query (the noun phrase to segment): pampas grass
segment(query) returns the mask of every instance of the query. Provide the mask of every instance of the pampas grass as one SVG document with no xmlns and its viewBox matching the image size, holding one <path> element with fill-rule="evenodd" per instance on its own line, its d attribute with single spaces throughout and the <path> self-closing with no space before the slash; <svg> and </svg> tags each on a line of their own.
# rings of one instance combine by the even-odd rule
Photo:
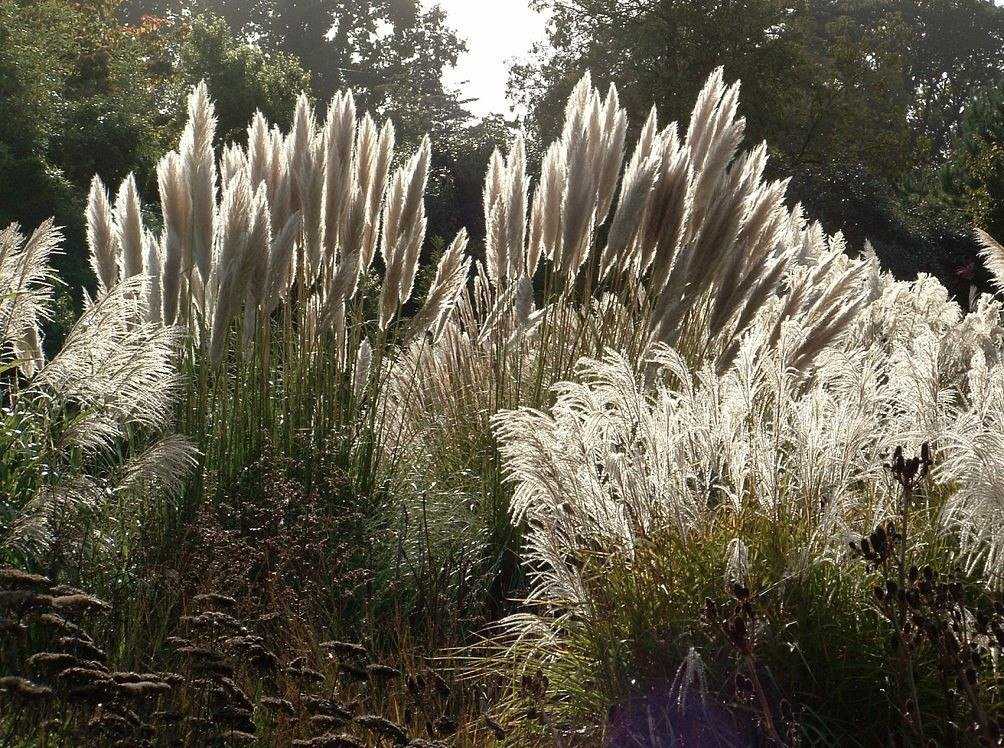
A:
<svg viewBox="0 0 1004 748">
<path fill-rule="evenodd" d="M 118 238 L 113 219 L 112 210 L 106 188 L 100 178 L 96 176 L 92 181 L 87 204 L 87 236 L 91 259 L 91 265 L 98 279 L 99 287 L 104 290 L 112 288 L 118 280 L 118 270 L 117 263 L 119 247 Z"/>
<path fill-rule="evenodd" d="M 63 237 L 48 221 L 26 241 L 15 226 L 0 234 L 0 371 L 17 365 L 24 376 L 5 378 L 2 391 L 5 419 L 1 436 L 4 458 L 2 485 L 5 495 L 0 552 L 34 563 L 57 539 L 66 544 L 71 538 L 58 538 L 54 529 L 62 523 L 82 521 L 106 511 L 114 496 L 120 513 L 127 502 L 176 497 L 196 455 L 190 442 L 177 435 L 158 440 L 172 420 L 180 385 L 175 369 L 179 338 L 177 330 L 145 321 L 144 276 L 136 274 L 99 292 L 67 334 L 61 349 L 47 362 L 42 358 L 39 325 L 51 315 L 53 276 L 49 260 Z M 117 278 L 116 258 L 104 253 L 143 239 L 128 180 L 119 212 L 125 231 L 117 232 L 99 182 L 95 182 L 89 210 L 92 246 L 102 259 L 94 263 L 102 274 L 101 287 Z M 146 446 L 146 457 L 128 457 L 130 451 Z M 134 267 L 135 258 L 124 257 L 123 267 Z M 92 539 L 79 539 L 87 553 Z"/>
<path fill-rule="evenodd" d="M 720 676 L 708 633 L 699 628 L 697 606 L 734 582 L 743 622 L 755 620 L 752 586 L 778 605 L 743 642 L 743 672 L 761 677 L 749 643 L 787 615 L 817 616 L 824 597 L 843 635 L 860 624 L 867 584 L 850 566 L 846 543 L 897 517 L 903 502 L 885 467 L 892 450 L 932 445 L 936 461 L 913 517 L 916 554 L 959 563 L 973 585 L 988 591 L 1004 585 L 1000 448 L 1004 442 L 1001 302 L 982 296 L 964 312 L 931 277 L 900 283 L 884 273 L 868 247 L 858 256 L 785 200 L 787 180 L 767 180 L 767 145 L 745 147 L 739 83 L 727 84 L 720 68 L 709 77 L 686 124 L 662 124 L 653 108 L 632 144 L 616 87 L 600 92 L 586 74 L 569 96 L 560 137 L 544 149 L 536 185 L 522 134 L 486 164 L 484 257 L 473 257 L 462 230 L 439 256 L 424 298 L 414 298 L 426 236 L 425 192 L 433 159 L 430 141 L 396 158 L 394 127 L 357 110 L 352 92 L 337 93 L 322 116 L 300 95 L 288 133 L 255 114 L 245 144 L 216 144 L 214 107 L 204 83 L 193 89 L 182 140 L 158 164 L 161 234 L 146 229 L 134 178 L 122 182 L 114 206 L 96 177 L 87 207 L 88 241 L 99 290 L 58 354 L 44 362 L 38 333 L 51 305 L 50 255 L 59 235 L 48 223 L 26 242 L 13 228 L 0 235 L 0 305 L 5 363 L 19 370 L 9 397 L 22 419 L 43 412 L 44 428 L 17 442 L 22 455 L 41 444 L 40 465 L 15 477 L 24 500 L 11 514 L 8 553 L 40 553 L 57 536 L 54 519 L 69 512 L 100 513 L 108 494 L 132 498 L 149 489 L 171 499 L 168 525 L 182 529 L 261 485 L 262 464 L 280 465 L 305 496 L 338 478 L 338 491 L 325 512 L 363 516 L 381 579 L 403 583 L 409 594 L 375 596 L 403 618 L 446 593 L 493 623 L 482 646 L 465 651 L 472 674 L 501 684 L 500 712 L 518 739 L 533 735 L 525 714 L 528 702 L 553 737 L 574 722 L 602 732 L 606 709 L 632 692 L 636 674 L 667 678 L 647 657 L 658 647 L 674 660 L 667 670 L 676 690 Z M 1004 248 L 980 234 L 988 267 L 1004 278 Z M 805 662 L 825 649 L 820 639 L 800 641 Z"/>
</svg>

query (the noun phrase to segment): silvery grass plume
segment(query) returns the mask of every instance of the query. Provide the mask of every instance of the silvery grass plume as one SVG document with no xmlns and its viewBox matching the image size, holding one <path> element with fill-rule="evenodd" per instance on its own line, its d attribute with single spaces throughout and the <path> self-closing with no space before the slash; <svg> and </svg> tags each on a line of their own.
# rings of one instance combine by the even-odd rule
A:
<svg viewBox="0 0 1004 748">
<path fill-rule="evenodd" d="M 104 291 L 116 285 L 119 276 L 118 265 L 119 243 L 112 210 L 106 188 L 99 177 L 95 176 L 92 181 L 88 199 L 86 218 L 87 222 L 87 236 L 91 257 L 91 264 L 97 278 L 99 290 Z"/>
<path fill-rule="evenodd" d="M 121 182 L 113 208 L 109 201 L 108 193 L 99 176 L 93 178 L 87 206 L 88 241 L 92 267 L 98 280 L 98 292 L 103 295 L 121 281 L 139 277 L 143 278 L 136 291 L 139 303 L 135 312 L 139 318 L 158 323 L 165 318 L 162 306 L 163 295 L 161 277 L 164 260 L 162 245 L 167 239 L 159 240 L 144 228 L 141 202 L 133 173 L 129 175 Z"/>
<path fill-rule="evenodd" d="M 357 302 L 361 277 L 369 272 L 378 248 L 386 269 L 379 295 L 379 328 L 385 331 L 411 297 L 425 234 L 424 192 L 428 176 L 431 147 L 427 137 L 407 164 L 390 176 L 394 153 L 394 129 L 389 121 L 379 128 L 369 114 L 358 116 L 351 91 L 333 97 L 322 125 L 305 94 L 298 99 L 290 133 L 283 133 L 257 112 L 249 126 L 247 147 L 231 144 L 216 158 L 213 150 L 216 122 L 213 105 L 202 83 L 189 95 L 189 119 L 177 150 L 167 154 L 157 166 L 164 230 L 154 245 L 145 239 L 134 209 L 139 203 L 134 184 L 127 180 L 121 189 L 117 224 L 96 181 L 90 208 L 92 262 L 106 284 L 114 279 L 105 256 L 123 256 L 119 266 L 133 271 L 140 256 L 152 281 L 145 297 L 159 302 L 148 306 L 147 318 L 186 323 L 195 341 L 205 346 L 211 360 L 219 361 L 228 349 L 235 320 L 241 320 L 246 340 L 286 301 L 296 303 L 302 346 L 315 346 L 318 334 L 344 331 L 347 307 Z M 424 316 L 437 323 L 456 298 L 467 265 L 461 248 L 451 250 Z M 115 244 L 118 236 L 127 237 L 124 251 Z M 346 362 L 356 351 L 341 351 Z"/>
<path fill-rule="evenodd" d="M 18 367 L 23 374 L 30 377 L 45 363 L 41 345 L 41 324 L 51 318 L 53 287 L 56 277 L 49 260 L 62 240 L 62 234 L 50 219 L 44 223 L 26 240 L 15 223 L 0 232 L 0 355 L 0 372 L 12 365 Z"/>
<path fill-rule="evenodd" d="M 947 422 L 944 442 L 949 456 L 941 467 L 944 476 L 956 480 L 958 487 L 944 506 L 945 521 L 961 531 L 967 548 L 970 570 L 983 570 L 998 587 L 1004 587 L 1004 487 L 1002 483 L 1001 447 L 1004 443 L 1004 365 L 1001 340 L 1004 336 L 1000 302 L 981 295 L 954 335 L 947 335 L 923 360 L 928 376 L 924 378 L 923 398 L 928 409 L 934 411 L 927 422 L 931 430 Z M 991 275 L 993 285 L 998 294 L 1004 291 L 1004 247 L 980 228 L 974 232 L 982 247 L 981 256 Z M 966 340 L 976 325 L 993 332 L 975 351 L 968 345 L 958 346 L 958 339 Z M 967 377 L 965 390 L 968 395 L 953 402 L 955 394 L 954 379 Z M 933 377 L 949 366 L 955 376 L 947 382 Z M 946 316 L 950 326 L 955 320 Z"/>
<path fill-rule="evenodd" d="M 553 653 L 570 651 L 581 627 L 590 628 L 603 575 L 615 567 L 626 573 L 640 545 L 655 537 L 674 536 L 677 549 L 710 537 L 730 538 L 716 564 L 733 574 L 750 574 L 765 553 L 783 558 L 784 577 L 799 576 L 818 564 L 846 564 L 845 539 L 867 532 L 893 513 L 899 491 L 883 467 L 895 445 L 916 450 L 923 441 L 937 445 L 937 467 L 924 494 L 945 499 L 933 529 L 955 541 L 970 570 L 988 586 L 1001 586 L 1004 514 L 1000 457 L 1004 434 L 1001 303 L 984 296 L 965 314 L 936 280 L 925 275 L 912 282 L 895 281 L 869 259 L 822 258 L 836 278 L 859 261 L 865 263 L 874 292 L 839 340 L 830 340 L 816 356 L 815 376 L 807 380 L 794 366 L 809 334 L 795 318 L 782 322 L 776 341 L 770 342 L 787 301 L 780 295 L 768 301 L 724 373 L 709 361 L 696 370 L 681 353 L 662 345 L 653 349 L 654 386 L 623 353 L 609 351 L 601 358 L 580 360 L 575 379 L 556 386 L 556 402 L 546 410 L 523 408 L 500 412 L 493 420 L 506 475 L 513 487 L 512 519 L 525 525 L 524 562 L 534 574 L 525 612 L 507 619 L 495 633 L 494 648 L 482 666 L 527 670 L 561 668 Z M 575 698 L 557 689 L 552 704 Z"/>
<path fill-rule="evenodd" d="M 208 282 L 213 245 L 217 200 L 217 178 L 216 163 L 213 147 L 216 125 L 214 106 L 209 98 L 207 86 L 204 81 L 194 87 L 188 99 L 189 118 L 182 136 L 178 151 L 181 159 L 191 204 L 188 250 L 188 255 L 183 261 L 187 271 L 193 267 L 199 272 L 197 280 L 189 271 L 188 276 L 189 283 L 197 287 Z"/>
<path fill-rule="evenodd" d="M 18 365 L 23 376 L 4 379 L 3 401 L 8 417 L 1 435 L 9 469 L 0 481 L 7 495 L 18 498 L 4 508 L 2 551 L 24 556 L 43 552 L 54 539 L 55 522 L 68 518 L 70 512 L 98 513 L 111 496 L 127 504 L 145 494 L 138 487 L 174 495 L 180 488 L 179 481 L 194 463 L 194 449 L 181 437 L 156 438 L 170 421 L 179 386 L 173 363 L 179 340 L 178 331 L 143 319 L 145 276 L 137 274 L 100 291 L 95 301 L 87 300 L 84 312 L 67 335 L 62 348 L 46 363 L 41 354 L 39 323 L 51 315 L 53 274 L 48 261 L 62 237 L 48 221 L 26 241 L 13 226 L 0 233 L 0 369 Z M 138 236 L 128 185 L 122 203 L 123 233 L 98 231 L 95 240 L 108 247 L 102 236 L 127 236 L 126 244 Z M 100 194 L 94 216 L 106 220 Z M 145 444 L 148 451 L 132 457 Z"/>
</svg>

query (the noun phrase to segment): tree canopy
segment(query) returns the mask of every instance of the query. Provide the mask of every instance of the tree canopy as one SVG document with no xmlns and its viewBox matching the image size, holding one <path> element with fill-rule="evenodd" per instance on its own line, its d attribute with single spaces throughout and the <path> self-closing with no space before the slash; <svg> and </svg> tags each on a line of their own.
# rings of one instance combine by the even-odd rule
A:
<svg viewBox="0 0 1004 748">
<path fill-rule="evenodd" d="M 116 184 L 133 171 L 145 196 L 156 198 L 155 161 L 179 135 L 184 119 L 184 97 L 190 84 L 205 78 L 218 102 L 222 137 L 241 138 L 256 107 L 278 118 L 289 117 L 295 96 L 310 80 L 295 58 L 270 52 L 235 37 L 221 20 L 210 16 L 168 19 L 147 17 L 134 24 L 120 21 L 118 0 L 0 0 L 0 195 L 0 222 L 33 226 L 52 215 L 67 230 L 66 254 L 58 263 L 70 288 L 93 283 L 83 257 L 83 204 L 89 182 L 96 173 L 108 184 Z"/>
<path fill-rule="evenodd" d="M 318 100 L 326 103 L 336 91 L 352 88 L 362 109 L 393 117 L 404 140 L 413 140 L 469 117 L 456 91 L 447 90 L 442 81 L 443 69 L 454 66 L 465 45 L 447 24 L 445 12 L 437 6 L 425 10 L 419 0 L 249 0 L 124 0 L 122 11 L 127 19 L 137 23 L 143 16 L 180 17 L 207 12 L 224 19 L 235 34 L 267 50 L 296 58 L 311 75 L 311 89 Z"/>
</svg>

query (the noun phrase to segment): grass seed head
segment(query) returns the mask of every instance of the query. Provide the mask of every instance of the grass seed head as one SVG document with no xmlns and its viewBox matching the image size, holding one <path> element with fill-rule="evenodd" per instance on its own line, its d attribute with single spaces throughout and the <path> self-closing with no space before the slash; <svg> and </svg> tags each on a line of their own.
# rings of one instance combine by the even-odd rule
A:
<svg viewBox="0 0 1004 748">
<path fill-rule="evenodd" d="M 35 592 L 45 592 L 53 585 L 49 578 L 42 575 L 34 574 L 11 567 L 0 568 L 0 586 L 4 587 L 9 590 L 27 590 Z"/>
<path fill-rule="evenodd" d="M 0 691 L 13 698 L 26 702 L 37 702 L 52 698 L 52 689 L 34 683 L 24 678 L 16 676 L 5 676 L 0 678 Z"/>
<path fill-rule="evenodd" d="M 279 712 L 289 717 L 295 716 L 295 708 L 291 702 L 285 699 L 277 697 L 267 696 L 262 698 L 260 703 L 264 706 L 275 712 Z"/>
<path fill-rule="evenodd" d="M 350 656 L 362 659 L 369 657 L 368 651 L 364 646 L 355 643 L 338 641 L 328 641 L 320 644 L 321 648 L 326 649 L 338 655 Z"/>
<path fill-rule="evenodd" d="M 373 734 L 388 738 L 399 745 L 405 745 L 408 741 L 408 736 L 405 730 L 399 725 L 379 715 L 367 714 L 355 716 L 354 722 L 363 728 L 369 731 Z"/>
<path fill-rule="evenodd" d="M 292 744 L 295 748 L 364 748 L 364 743 L 358 739 L 346 733 L 335 734 L 329 733 L 311 738 L 294 740 Z"/>
</svg>

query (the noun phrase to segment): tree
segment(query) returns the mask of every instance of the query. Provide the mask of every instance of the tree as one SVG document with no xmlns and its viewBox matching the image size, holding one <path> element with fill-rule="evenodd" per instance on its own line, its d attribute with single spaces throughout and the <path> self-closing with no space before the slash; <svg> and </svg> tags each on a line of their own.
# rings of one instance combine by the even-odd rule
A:
<svg viewBox="0 0 1004 748">
<path fill-rule="evenodd" d="M 0 0 L 0 163 L 0 225 L 14 221 L 32 227 L 52 214 L 67 229 L 67 253 L 56 262 L 66 281 L 77 287 L 89 276 L 84 259 L 82 209 L 84 192 L 92 175 L 98 171 L 109 181 L 121 180 L 130 170 L 149 177 L 156 157 L 167 141 L 156 93 L 162 79 L 160 47 L 152 42 L 156 30 L 148 27 L 123 27 L 116 21 L 114 0 L 71 2 L 67 0 Z"/>
<path fill-rule="evenodd" d="M 310 90 L 310 76 L 295 57 L 282 53 L 273 53 L 234 36 L 224 19 L 206 14 L 185 23 L 176 43 L 177 70 L 173 82 L 178 128 L 184 119 L 184 98 L 193 84 L 205 80 L 216 105 L 218 120 L 217 132 L 221 142 L 238 142 L 246 140 L 246 130 L 256 110 L 260 110 L 267 120 L 288 128 L 299 92 Z"/>
<path fill-rule="evenodd" d="M 552 13 L 547 47 L 540 48 L 528 64 L 514 68 L 511 91 L 524 90 L 522 98 L 546 133 L 552 133 L 566 93 L 586 68 L 616 84 L 635 122 L 644 117 L 646 103 L 653 99 L 666 120 L 684 121 L 701 82 L 714 67 L 724 65 L 727 78 L 743 80 L 743 104 L 751 140 L 765 139 L 794 166 L 829 162 L 868 163 L 893 178 L 902 173 L 910 142 L 909 117 L 915 97 L 910 62 L 903 59 L 903 37 L 909 35 L 901 13 L 889 11 L 876 20 L 873 3 L 838 0 L 714 0 L 705 4 L 684 0 L 540 0 Z"/>
<path fill-rule="evenodd" d="M 906 43 L 910 89 L 917 93 L 916 101 L 910 112 L 911 130 L 915 133 L 913 145 L 921 145 L 921 153 L 930 153 L 936 160 L 944 161 L 947 156 L 946 148 L 958 130 L 962 113 L 969 101 L 982 90 L 1000 85 L 1004 78 L 1004 9 L 991 0 L 926 0 L 922 2 L 903 2 L 901 12 L 909 33 Z"/>
<path fill-rule="evenodd" d="M 1004 237 L 1004 90 L 996 87 L 983 92 L 971 102 L 967 108 L 959 134 L 951 151 L 952 157 L 941 171 L 941 185 L 946 202 L 965 216 L 968 221 L 982 228 L 998 239 Z"/>
<path fill-rule="evenodd" d="M 511 128 L 501 116 L 493 115 L 476 122 L 456 127 L 442 138 L 433 153 L 427 197 L 429 226 L 428 233 L 430 237 L 439 237 L 446 243 L 462 229 L 468 230 L 475 246 L 485 237 L 483 191 L 486 166 L 494 149 L 506 150 L 513 135 Z"/>
<path fill-rule="evenodd" d="M 134 22 L 147 13 L 176 19 L 207 12 L 225 19 L 237 37 L 253 41 L 263 49 L 298 59 L 311 76 L 313 94 L 324 103 L 338 90 L 353 88 L 360 107 L 395 120 L 402 141 L 414 142 L 427 132 L 435 133 L 442 127 L 463 122 L 469 118 L 456 91 L 445 88 L 442 81 L 443 69 L 454 65 L 465 46 L 446 22 L 445 12 L 437 6 L 423 10 L 420 0 L 250 0 L 124 0 L 123 13 Z"/>
<path fill-rule="evenodd" d="M 155 161 L 176 141 L 184 120 L 184 97 L 191 84 L 206 78 L 216 99 L 222 139 L 241 139 L 255 108 L 280 121 L 291 116 L 296 95 L 309 85 L 309 77 L 292 57 L 267 52 L 232 35 L 221 20 L 211 17 L 183 18 L 142 18 L 135 24 L 122 22 L 119 0 L 0 0 L 0 189 L 0 226 L 12 222 L 32 227 L 53 214 L 66 233 L 65 253 L 56 263 L 64 281 L 76 293 L 83 286 L 93 287 L 93 277 L 85 259 L 83 207 L 90 180 L 97 173 L 108 185 L 117 185 L 130 171 L 135 173 L 145 201 L 157 200 Z"/>
</svg>

